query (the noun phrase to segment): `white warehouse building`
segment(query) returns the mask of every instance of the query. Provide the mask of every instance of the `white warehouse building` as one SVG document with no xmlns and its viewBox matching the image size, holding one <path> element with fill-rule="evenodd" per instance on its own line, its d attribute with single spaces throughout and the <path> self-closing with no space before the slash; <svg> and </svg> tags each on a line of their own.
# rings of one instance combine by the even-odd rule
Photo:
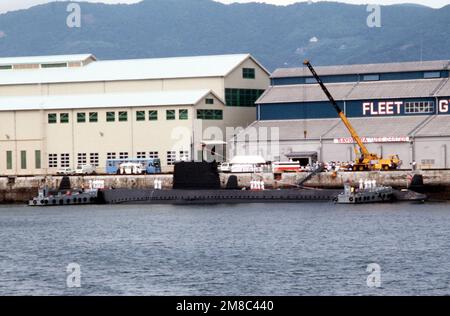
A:
<svg viewBox="0 0 450 316">
<path fill-rule="evenodd" d="M 217 127 L 225 134 L 226 127 L 246 127 L 256 120 L 255 102 L 269 85 L 269 73 L 258 61 L 248 54 L 127 60 L 97 61 L 93 55 L 79 55 L 0 58 L 0 175 L 40 175 L 53 174 L 60 168 L 74 168 L 82 164 L 93 164 L 99 172 L 104 172 L 107 159 L 159 158 L 164 171 L 171 171 L 174 161 L 193 158 L 210 139 L 204 137 L 205 128 L 212 126 Z"/>
</svg>

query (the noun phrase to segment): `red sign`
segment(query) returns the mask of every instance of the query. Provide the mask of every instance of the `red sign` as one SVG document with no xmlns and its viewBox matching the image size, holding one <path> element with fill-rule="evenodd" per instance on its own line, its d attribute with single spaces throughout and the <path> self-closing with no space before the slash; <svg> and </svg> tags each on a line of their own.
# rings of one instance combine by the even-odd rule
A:
<svg viewBox="0 0 450 316">
<path fill-rule="evenodd" d="M 365 143 L 386 143 L 405 142 L 409 142 L 411 138 L 407 137 L 361 137 L 362 142 Z M 334 143 L 339 144 L 353 144 L 355 143 L 353 139 L 354 138 L 349 137 L 347 138 L 340 138 L 334 139 Z"/>
</svg>

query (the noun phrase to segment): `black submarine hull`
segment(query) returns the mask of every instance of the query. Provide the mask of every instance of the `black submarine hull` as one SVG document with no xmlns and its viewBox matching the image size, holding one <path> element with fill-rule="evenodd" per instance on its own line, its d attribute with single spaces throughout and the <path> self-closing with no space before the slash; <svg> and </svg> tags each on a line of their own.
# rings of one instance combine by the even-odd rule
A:
<svg viewBox="0 0 450 316">
<path fill-rule="evenodd" d="M 339 190 L 295 190 L 291 189 L 255 191 L 245 190 L 179 190 L 175 189 L 169 190 L 126 189 L 113 189 L 103 191 L 101 195 L 104 203 L 109 204 L 223 204 L 256 203 L 283 202 L 318 201 L 333 201 L 341 191 Z"/>
<path fill-rule="evenodd" d="M 288 203 L 309 202 L 334 202 L 343 190 L 327 189 L 292 189 L 270 190 L 259 191 L 241 190 L 181 190 L 177 189 L 167 190 L 133 189 L 110 189 L 101 192 L 99 198 L 106 204 L 178 204 L 182 205 L 191 204 L 231 204 L 254 203 L 280 203 L 284 202 Z M 426 200 L 426 196 L 412 191 L 402 191 L 394 190 L 394 200 L 399 201 L 422 202 Z"/>
<path fill-rule="evenodd" d="M 175 164 L 174 179 L 173 189 L 167 190 L 141 189 L 129 189 L 125 188 L 117 189 L 109 189 L 99 192 L 99 197 L 102 202 L 106 204 L 229 204 L 252 203 L 309 202 L 329 202 L 336 201 L 338 196 L 343 190 L 331 189 L 314 189 L 308 188 L 286 189 L 250 190 L 243 190 L 239 187 L 237 177 L 230 177 L 226 185 L 226 189 L 221 188 L 221 183 L 216 163 L 198 162 L 180 162 Z M 401 201 L 405 200 L 409 201 L 424 200 L 426 196 L 410 191 L 406 192 L 400 191 L 395 191 L 394 198 Z"/>
</svg>

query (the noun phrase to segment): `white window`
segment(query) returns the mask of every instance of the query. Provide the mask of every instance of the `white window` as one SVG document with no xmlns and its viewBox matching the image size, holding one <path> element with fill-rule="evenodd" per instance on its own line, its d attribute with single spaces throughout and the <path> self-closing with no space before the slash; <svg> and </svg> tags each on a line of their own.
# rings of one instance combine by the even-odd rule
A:
<svg viewBox="0 0 450 316">
<path fill-rule="evenodd" d="M 137 159 L 145 159 L 146 157 L 146 152 L 137 152 Z"/>
<path fill-rule="evenodd" d="M 90 153 L 90 164 L 95 167 L 98 167 L 99 165 L 99 154 L 97 153 Z"/>
<path fill-rule="evenodd" d="M 119 159 L 128 159 L 129 157 L 129 156 L 128 152 L 122 152 L 120 153 L 119 154 Z"/>
<path fill-rule="evenodd" d="M 62 168 L 66 168 L 70 167 L 70 155 L 67 153 L 65 153 L 60 155 L 61 157 L 61 166 Z"/>
<path fill-rule="evenodd" d="M 57 168 L 58 166 L 58 155 L 56 154 L 49 154 L 48 157 L 49 168 Z"/>
<path fill-rule="evenodd" d="M 87 154 L 85 153 L 78 153 L 77 158 L 77 163 L 79 166 L 84 165 L 88 164 L 87 163 Z"/>
<path fill-rule="evenodd" d="M 176 151 L 168 151 L 167 154 L 167 165 L 174 165 L 176 160 Z"/>
<path fill-rule="evenodd" d="M 189 151 L 180 151 L 180 160 L 183 161 L 189 161 L 190 158 Z"/>
<path fill-rule="evenodd" d="M 408 114 L 430 114 L 435 112 L 435 110 L 434 101 L 418 101 L 414 102 L 405 102 L 405 113 Z"/>
<path fill-rule="evenodd" d="M 439 72 L 425 72 L 424 74 L 424 78 L 427 79 L 435 78 L 439 78 L 441 77 L 441 73 Z"/>
<path fill-rule="evenodd" d="M 158 159 L 159 157 L 159 153 L 156 151 L 153 151 L 149 152 L 149 158 L 152 159 Z"/>
<path fill-rule="evenodd" d="M 380 80 L 380 76 L 377 74 L 374 74 L 370 75 L 364 75 L 363 77 L 363 81 L 376 81 Z"/>
</svg>

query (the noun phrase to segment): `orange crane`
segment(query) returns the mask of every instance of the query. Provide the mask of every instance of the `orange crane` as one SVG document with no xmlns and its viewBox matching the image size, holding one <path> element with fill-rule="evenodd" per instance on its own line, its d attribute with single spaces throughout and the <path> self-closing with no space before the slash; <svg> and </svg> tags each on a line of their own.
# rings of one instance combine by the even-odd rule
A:
<svg viewBox="0 0 450 316">
<path fill-rule="evenodd" d="M 390 155 L 386 160 L 376 154 L 370 153 L 344 113 L 335 100 L 309 61 L 305 59 L 304 65 L 308 67 L 312 74 L 338 114 L 341 120 L 346 127 L 354 141 L 359 146 L 359 152 L 355 147 L 355 152 L 358 157 L 353 165 L 353 171 L 376 170 L 395 170 L 402 163 L 398 155 Z"/>
</svg>

